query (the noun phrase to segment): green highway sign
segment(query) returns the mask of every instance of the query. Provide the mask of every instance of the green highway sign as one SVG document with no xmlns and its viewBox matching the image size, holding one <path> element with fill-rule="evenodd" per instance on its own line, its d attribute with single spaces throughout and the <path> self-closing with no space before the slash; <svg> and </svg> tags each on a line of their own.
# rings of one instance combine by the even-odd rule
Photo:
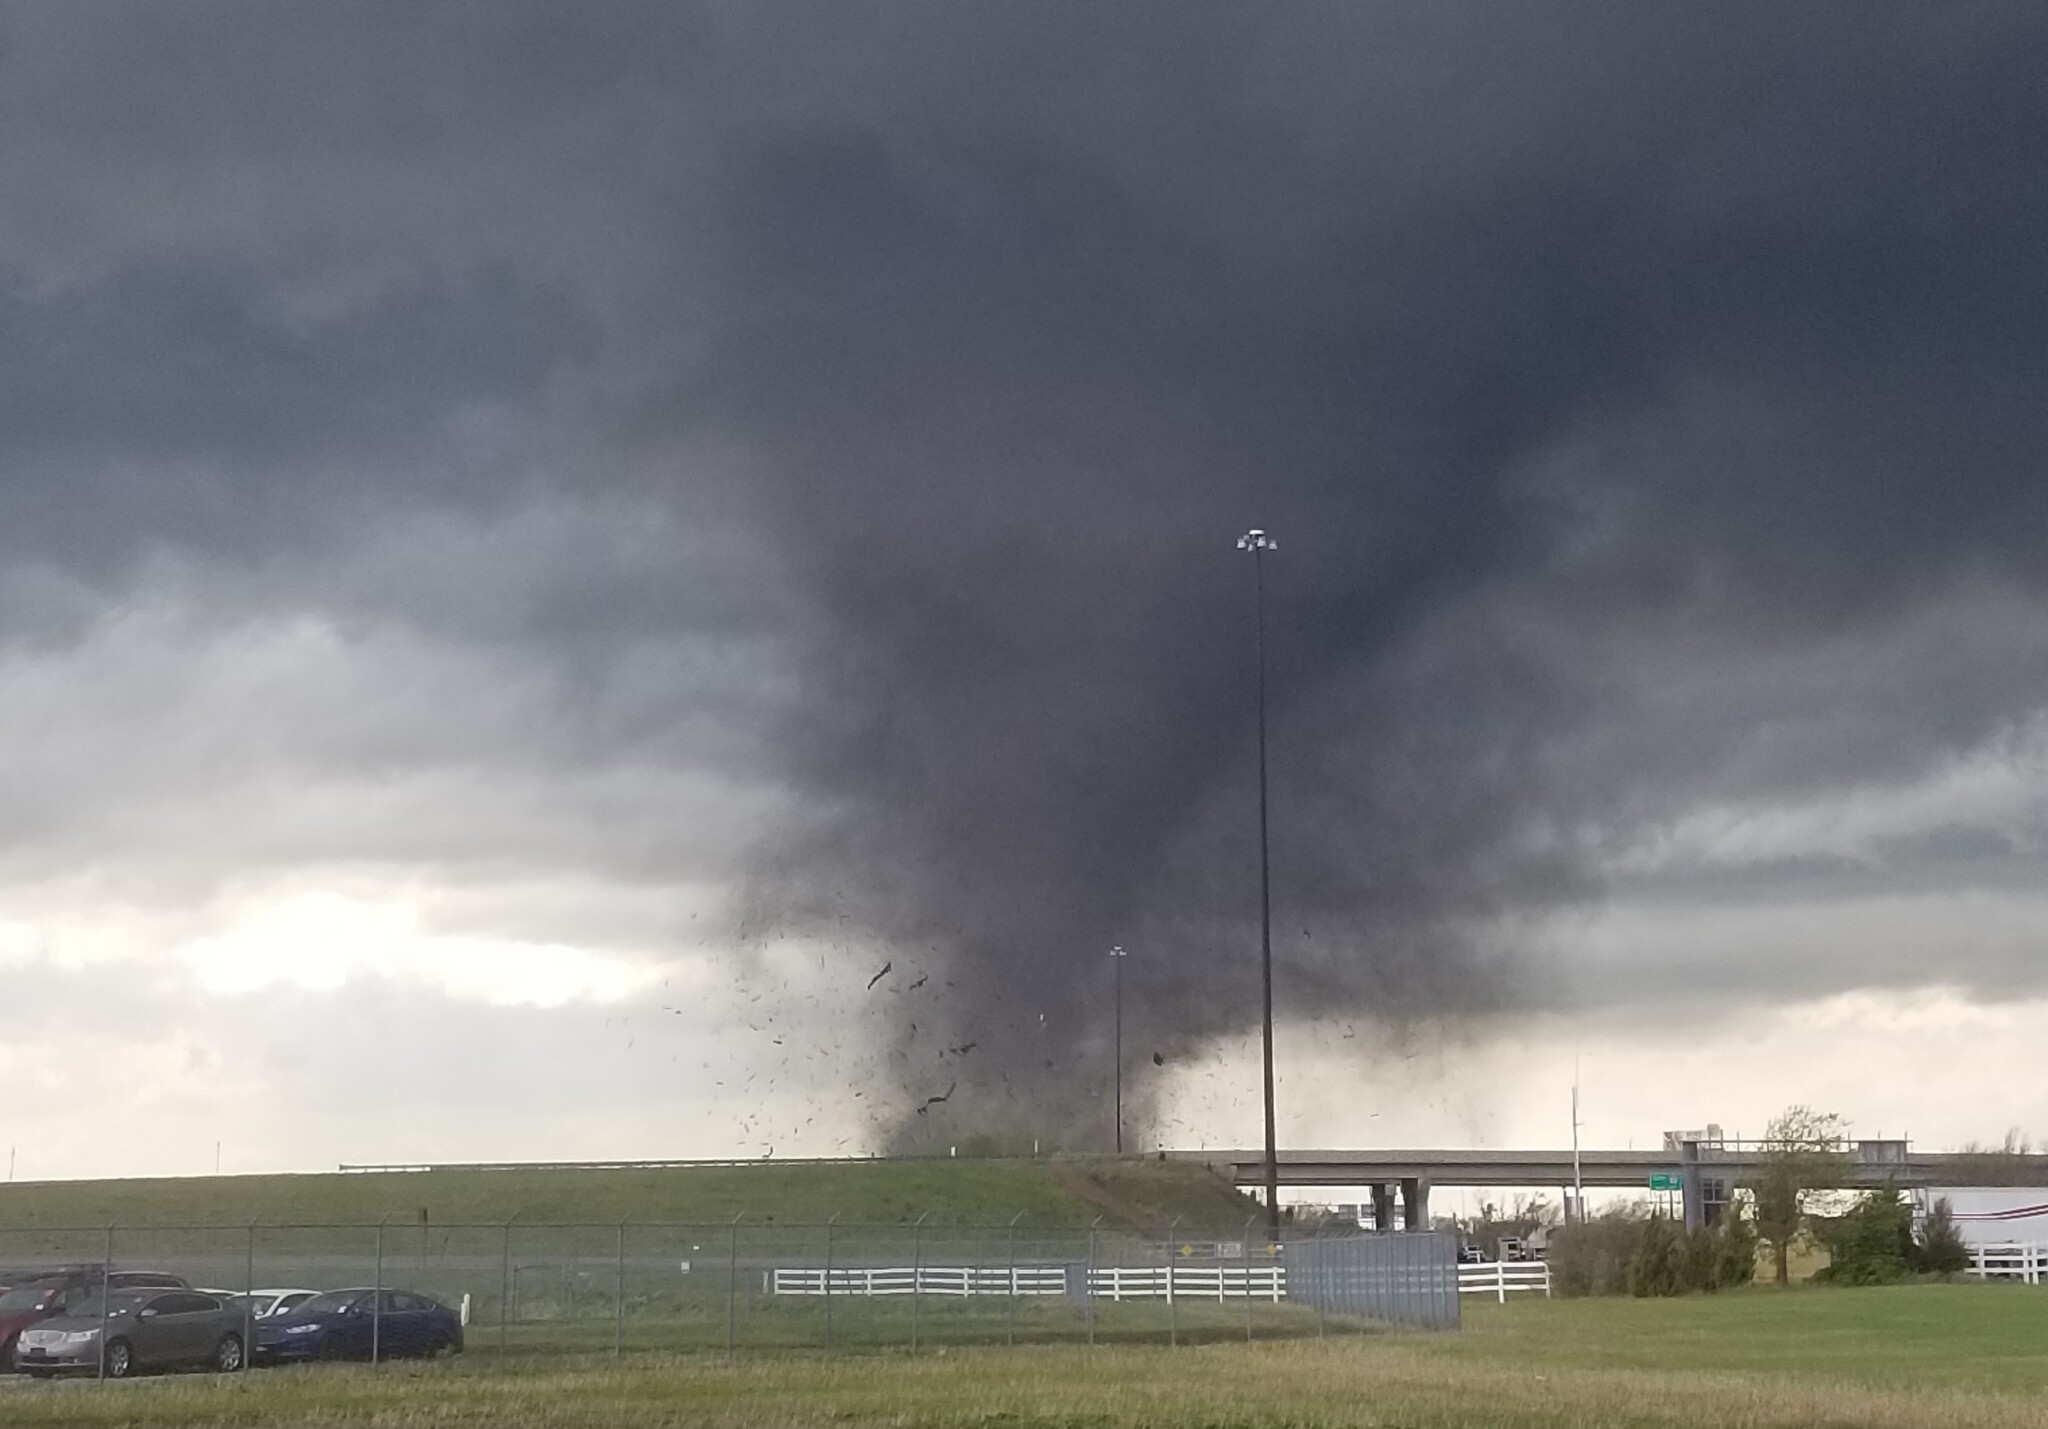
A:
<svg viewBox="0 0 2048 1429">
<path fill-rule="evenodd" d="M 1651 1191 L 1678 1191 L 1682 1189 L 1682 1178 L 1679 1173 L 1657 1172 L 1650 1175 L 1648 1185 Z"/>
</svg>

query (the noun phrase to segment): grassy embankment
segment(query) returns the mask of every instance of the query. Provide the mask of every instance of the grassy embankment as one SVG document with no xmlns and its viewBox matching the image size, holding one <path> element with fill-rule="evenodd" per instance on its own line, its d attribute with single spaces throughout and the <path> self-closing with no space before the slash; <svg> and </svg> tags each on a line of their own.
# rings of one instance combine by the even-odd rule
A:
<svg viewBox="0 0 2048 1429">
<path fill-rule="evenodd" d="M 1614 1429 L 1635 1425 L 1778 1429 L 1826 1425 L 2009 1429 L 2048 1425 L 2048 1294 L 2019 1287 L 1917 1286 L 1862 1291 L 1766 1290 L 1662 1302 L 1611 1300 L 1476 1306 L 1462 1335 L 1397 1334 L 1187 1349 L 1046 1347 L 853 1356 L 804 1353 L 741 1359 L 644 1356 L 623 1362 L 576 1354 L 385 1369 L 344 1368 L 257 1374 L 240 1383 L 186 1377 L 123 1385 L 17 1385 L 0 1392 L 0 1418 L 12 1429 L 69 1429 L 73 1426 L 331 1426 L 616 1429 L 679 1425 L 1169 1426 L 1288 1425 Z"/>
<path fill-rule="evenodd" d="M 1237 1233 L 1252 1210 L 1232 1188 L 1202 1168 L 1176 1162 L 947 1161 L 279 1176 L 47 1183 L 0 1187 L 0 1270 L 97 1259 L 178 1272 L 200 1285 L 350 1286 L 385 1283 L 472 1305 L 472 1339 L 513 1356 L 611 1347 L 617 1334 L 631 1350 L 674 1352 L 722 1351 L 729 1333 L 746 1350 L 883 1344 L 909 1338 L 911 1314 L 925 1343 L 1039 1342 L 1084 1337 L 1062 1298 L 926 1297 L 923 1306 L 842 1296 L 839 1304 L 766 1292 L 772 1266 L 897 1265 L 1051 1266 L 1138 1256 L 1174 1223 Z M 1170 1324 L 1154 1305 L 1105 1306 L 1096 1323 L 1100 1339 L 1166 1337 Z M 1242 1317 L 1193 1303 L 1179 1314 L 1189 1337 L 1228 1332 Z M 1258 1310 L 1275 1334 L 1300 1312 L 1270 1304 Z"/>
<path fill-rule="evenodd" d="M 1222 1180 L 1197 1165 L 1143 1161 L 950 1160 L 759 1164 L 651 1169 L 541 1169 L 246 1176 L 42 1182 L 0 1186 L 0 1229 L 15 1231 L 57 1227 L 284 1224 L 416 1223 L 423 1209 L 433 1224 L 680 1222 L 723 1223 L 742 1213 L 752 1223 L 891 1225 L 908 1224 L 924 1214 L 932 1225 L 1003 1224 L 1016 1217 L 1026 1226 L 1082 1226 L 1100 1216 L 1110 1225 L 1147 1230 L 1173 1222 L 1212 1227 L 1239 1226 L 1252 1208 Z"/>
</svg>

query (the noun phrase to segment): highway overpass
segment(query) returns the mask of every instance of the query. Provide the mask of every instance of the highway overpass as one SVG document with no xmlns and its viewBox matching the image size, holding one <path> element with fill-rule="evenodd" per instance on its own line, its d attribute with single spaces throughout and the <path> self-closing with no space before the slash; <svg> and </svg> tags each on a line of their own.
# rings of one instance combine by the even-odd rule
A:
<svg viewBox="0 0 2048 1429">
<path fill-rule="evenodd" d="M 1291 1149 L 1278 1152 L 1278 1180 L 1285 1187 L 1360 1187 L 1372 1189 L 1379 1222 L 1384 1225 L 1395 1189 L 1402 1195 L 1405 1225 L 1428 1225 L 1427 1199 L 1430 1186 L 1570 1189 L 1574 1183 L 1574 1159 L 1571 1150 L 1437 1149 Z M 1671 1177 L 1679 1182 L 1688 1223 L 1696 1223 L 1760 1168 L 1763 1153 L 1755 1143 L 1686 1141 L 1655 1150 L 1582 1149 L 1578 1154 L 1579 1182 L 1590 1188 L 1647 1190 Z M 1904 1140 L 1865 1140 L 1848 1145 L 1843 1161 L 1845 1189 L 1871 1189 L 1895 1182 L 1903 1187 L 1969 1184 L 1980 1172 L 1984 1158 L 1965 1154 L 1916 1152 Z M 1204 1163 L 1243 1188 L 1264 1184 L 1264 1152 L 1240 1149 L 1162 1152 L 1164 1158 Z M 2035 1185 L 2048 1185 L 2048 1155 L 2005 1158 L 2018 1164 L 2003 1169 Z"/>
</svg>

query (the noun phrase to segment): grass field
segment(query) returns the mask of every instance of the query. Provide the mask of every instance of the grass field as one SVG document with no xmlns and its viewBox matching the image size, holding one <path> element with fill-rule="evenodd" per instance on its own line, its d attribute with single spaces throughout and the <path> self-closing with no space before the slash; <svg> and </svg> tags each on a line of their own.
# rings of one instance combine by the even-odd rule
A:
<svg viewBox="0 0 2048 1429">
<path fill-rule="evenodd" d="M 1761 1429 L 1819 1426 L 2048 1426 L 2048 1294 L 2023 1287 L 1932 1286 L 1846 1291 L 1757 1291 L 1673 1301 L 1562 1301 L 1474 1306 L 1461 1335 L 1384 1334 L 1252 1344 L 1214 1342 L 1191 1348 L 1031 1347 L 853 1355 L 797 1353 L 721 1359 L 569 1353 L 382 1369 L 341 1368 L 255 1374 L 237 1382 L 187 1377 L 108 1386 L 11 1384 L 0 1389 L 0 1421 L 12 1429 L 70 1426 L 321 1426 L 638 1429 L 680 1425 L 1157 1426 L 1501 1426 L 1505 1429 L 1595 1429 L 1675 1425 Z"/>
<path fill-rule="evenodd" d="M 1135 1161 L 952 1160 L 761 1164 L 650 1169 L 534 1169 L 213 1177 L 47 1182 L 0 1186 L 0 1230 L 120 1225 L 363 1224 L 383 1219 L 414 1222 L 423 1208 L 435 1224 L 523 1222 L 724 1222 L 744 1211 L 750 1221 L 822 1223 L 834 1215 L 846 1224 L 906 1224 L 925 1214 L 933 1224 L 1021 1220 L 1024 1225 L 1084 1225 L 1101 1215 L 1111 1224 L 1235 1226 L 1251 1213 L 1249 1203 L 1220 1178 L 1191 1164 Z"/>
</svg>

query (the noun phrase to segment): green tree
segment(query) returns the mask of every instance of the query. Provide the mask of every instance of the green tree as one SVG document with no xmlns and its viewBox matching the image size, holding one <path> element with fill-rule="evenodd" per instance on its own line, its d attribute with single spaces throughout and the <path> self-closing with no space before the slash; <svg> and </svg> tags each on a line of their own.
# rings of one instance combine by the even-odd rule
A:
<svg viewBox="0 0 2048 1429">
<path fill-rule="evenodd" d="M 1956 1225 L 1950 1203 L 1945 1197 L 1935 1201 L 1917 1232 L 1910 1262 L 1915 1270 L 1924 1273 L 1951 1275 L 1967 1270 L 1969 1263 L 1969 1251 Z"/>
<path fill-rule="evenodd" d="M 1895 1184 L 1864 1193 L 1847 1212 L 1821 1225 L 1820 1234 L 1831 1255 L 1831 1264 L 1823 1274 L 1829 1282 L 1847 1285 L 1887 1284 L 1905 1278 L 1915 1253 L 1911 1208 Z"/>
<path fill-rule="evenodd" d="M 1773 1248 L 1776 1283 L 1783 1285 L 1789 1282 L 1788 1258 L 1791 1242 L 1806 1223 L 1807 1203 L 1812 1191 L 1840 1185 L 1847 1175 L 1846 1126 L 1839 1114 L 1816 1112 L 1802 1104 L 1788 1108 L 1768 1125 L 1762 1145 L 1761 1164 L 1750 1186 L 1756 1209 L 1755 1229 Z"/>
<path fill-rule="evenodd" d="M 1714 1275 L 1715 1288 L 1743 1286 L 1751 1283 L 1755 1275 L 1758 1239 L 1755 1227 L 1745 1212 L 1742 1202 L 1738 1198 L 1728 1205 L 1714 1233 L 1716 1260 Z"/>
</svg>

